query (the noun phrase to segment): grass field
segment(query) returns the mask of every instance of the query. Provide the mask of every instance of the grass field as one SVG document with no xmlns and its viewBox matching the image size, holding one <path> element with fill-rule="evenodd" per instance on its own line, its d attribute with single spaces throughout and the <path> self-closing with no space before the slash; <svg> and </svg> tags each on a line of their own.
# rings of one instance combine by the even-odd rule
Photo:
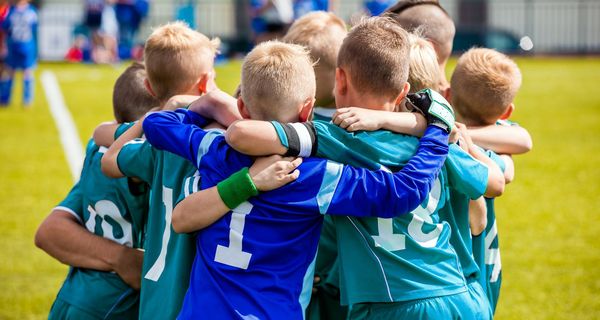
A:
<svg viewBox="0 0 600 320">
<path fill-rule="evenodd" d="M 598 213 L 600 193 L 600 98 L 597 88 L 600 78 L 600 59 L 571 58 L 519 58 L 518 62 L 524 75 L 524 85 L 516 101 L 517 107 L 513 119 L 529 130 L 534 139 L 534 150 L 527 155 L 516 157 L 517 177 L 497 204 L 504 278 L 497 319 L 595 319 L 600 317 L 600 242 L 596 238 L 600 233 L 600 220 Z M 19 107 L 20 95 L 15 95 L 15 104 L 7 109 L 0 109 L 0 253 L 0 319 L 40 319 L 45 317 L 68 269 L 33 246 L 33 236 L 39 223 L 70 189 L 72 181 L 54 123 L 38 80 L 35 106 L 28 111 Z M 52 64 L 42 64 L 38 71 L 51 70 L 57 75 L 66 102 L 73 116 L 83 143 L 89 139 L 95 125 L 112 117 L 111 102 L 112 84 L 123 67 Z M 225 91 L 232 92 L 239 78 L 239 61 L 217 67 L 218 83 Z"/>
</svg>

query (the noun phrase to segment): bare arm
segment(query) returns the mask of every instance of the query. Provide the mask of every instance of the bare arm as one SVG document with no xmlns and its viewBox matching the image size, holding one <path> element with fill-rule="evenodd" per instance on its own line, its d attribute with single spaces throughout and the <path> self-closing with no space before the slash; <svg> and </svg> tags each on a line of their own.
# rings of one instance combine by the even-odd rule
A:
<svg viewBox="0 0 600 320">
<path fill-rule="evenodd" d="M 271 123 L 263 121 L 249 120 L 235 121 L 227 130 L 225 136 L 227 143 L 236 150 L 241 153 L 254 156 L 261 156 L 274 154 L 283 155 L 287 152 L 288 148 L 282 145 L 275 129 Z"/>
<path fill-rule="evenodd" d="M 183 200 L 174 208 L 172 220 L 173 229 L 179 233 L 188 233 L 200 230 L 210 225 L 219 219 L 232 209 L 226 206 L 221 197 L 216 186 L 200 191 L 189 196 Z M 279 156 L 272 156 L 270 157 L 260 158 L 250 167 L 249 172 L 256 187 L 260 191 L 267 191 L 275 189 L 297 179 L 300 173 L 296 169 L 302 161 L 301 158 L 282 158 Z"/>
<path fill-rule="evenodd" d="M 93 138 L 96 145 L 100 146 L 109 147 L 114 141 L 114 136 L 116 131 L 120 124 L 113 121 L 111 122 L 105 122 L 96 127 L 93 134 Z"/>
<path fill-rule="evenodd" d="M 35 245 L 62 263 L 77 267 L 106 271 L 115 271 L 129 285 L 135 289 L 139 289 L 140 287 L 143 252 L 138 250 L 121 245 L 111 240 L 95 235 L 83 227 L 73 215 L 66 211 L 55 209 L 42 223 L 35 234 Z"/>
<path fill-rule="evenodd" d="M 383 129 L 398 133 L 421 137 L 427 126 L 427 120 L 421 115 L 416 113 L 380 111 L 354 107 L 342 108 L 337 110 L 332 119 L 333 123 L 350 132 L 363 130 L 372 131 Z"/>
<path fill-rule="evenodd" d="M 485 164 L 488 168 L 488 181 L 486 190 L 484 196 L 492 198 L 500 196 L 504 192 L 505 182 L 504 175 L 496 163 L 482 152 L 473 142 L 470 138 L 469 134 L 465 125 L 457 122 L 456 125 L 460 130 L 461 138 L 459 138 L 462 147 L 465 148 L 468 153 L 476 159 Z"/>
<path fill-rule="evenodd" d="M 510 126 L 492 125 L 490 126 L 469 128 L 469 133 L 474 143 L 485 149 L 491 150 L 500 154 L 521 154 L 529 152 L 532 148 L 532 138 L 526 129 L 518 126 Z"/>
<path fill-rule="evenodd" d="M 515 170 L 514 161 L 513 161 L 511 156 L 509 155 L 500 155 L 505 164 L 505 168 L 504 172 L 505 182 L 507 184 L 513 181 L 515 176 Z"/>
<path fill-rule="evenodd" d="M 142 126 L 143 118 L 134 125 L 119 137 L 110 147 L 107 151 L 102 158 L 101 163 L 102 172 L 109 177 L 115 178 L 119 178 L 124 176 L 120 170 L 118 166 L 117 159 L 119 153 L 122 148 L 127 142 L 138 138 L 142 135 L 143 131 Z"/>
<path fill-rule="evenodd" d="M 477 236 L 481 234 L 485 229 L 487 225 L 487 209 L 485 199 L 483 196 L 475 200 L 470 200 L 469 207 L 469 222 L 472 236 Z"/>
</svg>

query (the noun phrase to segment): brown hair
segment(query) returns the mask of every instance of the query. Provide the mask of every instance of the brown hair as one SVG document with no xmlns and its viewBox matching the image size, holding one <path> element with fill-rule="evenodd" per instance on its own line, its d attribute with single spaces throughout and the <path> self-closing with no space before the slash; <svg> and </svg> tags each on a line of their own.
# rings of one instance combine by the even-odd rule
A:
<svg viewBox="0 0 600 320">
<path fill-rule="evenodd" d="M 131 122 L 137 120 L 152 108 L 160 106 L 160 102 L 147 91 L 145 87 L 144 82 L 147 76 L 144 64 L 135 62 L 127 68 L 117 79 L 114 86 L 112 99 L 114 116 L 118 123 Z"/>
<path fill-rule="evenodd" d="M 307 50 L 302 46 L 275 41 L 267 41 L 256 46 L 247 56 L 242 66 L 241 86 L 241 97 L 253 119 L 262 120 L 273 120 L 289 122 L 287 119 L 297 117 L 300 106 L 310 99 L 314 98 L 315 92 L 315 78 L 312 61 Z"/>
<path fill-rule="evenodd" d="M 444 64 L 449 58 L 451 54 L 454 36 L 455 36 L 455 26 L 453 21 L 437 0 L 401 0 L 395 5 L 386 10 L 385 16 L 389 16 L 409 32 L 413 32 L 418 29 L 422 36 L 433 43 L 437 56 L 439 65 Z"/>
<path fill-rule="evenodd" d="M 191 29 L 182 22 L 172 22 L 164 25 L 154 30 L 146 42 L 144 50 L 144 57 L 150 85 L 158 98 L 163 101 L 174 95 L 183 93 L 191 88 L 200 78 L 202 74 L 212 71 L 214 57 L 220 43 L 219 39 L 210 39 L 202 34 Z"/>
<path fill-rule="evenodd" d="M 382 95 L 388 98 L 395 98 L 402 90 L 408 78 L 409 64 L 409 46 L 408 33 L 389 18 L 379 17 L 373 17 L 364 19 L 350 30 L 342 45 L 338 58 L 338 66 L 346 71 L 351 82 L 360 93 Z"/>
<path fill-rule="evenodd" d="M 451 78 L 451 96 L 452 104 L 462 120 L 470 125 L 487 125 L 495 123 L 513 101 L 521 85 L 522 79 L 521 73 L 517 65 L 508 56 L 491 49 L 475 48 L 469 50 L 460 57 Z"/>
</svg>

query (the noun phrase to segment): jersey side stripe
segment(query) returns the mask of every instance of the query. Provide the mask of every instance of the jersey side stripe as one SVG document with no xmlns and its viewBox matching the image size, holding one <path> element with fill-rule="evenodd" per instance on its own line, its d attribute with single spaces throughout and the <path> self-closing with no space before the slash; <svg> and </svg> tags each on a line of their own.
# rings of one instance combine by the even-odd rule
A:
<svg viewBox="0 0 600 320">
<path fill-rule="evenodd" d="M 387 292 L 390 302 L 394 301 L 392 296 L 386 274 L 380 259 L 379 258 L 375 253 L 369 244 L 367 240 L 356 225 L 352 218 L 347 216 L 346 218 L 351 222 L 353 226 L 361 236 L 365 242 L 367 246 L 367 247 L 371 253 L 376 259 L 380 267 L 381 271 L 383 277 Z"/>
<path fill-rule="evenodd" d="M 200 143 L 200 145 L 198 149 L 197 161 L 197 165 L 199 168 L 201 161 L 202 157 L 207 153 L 212 143 L 215 139 L 218 136 L 222 135 L 222 131 L 218 131 L 214 130 L 208 131 L 208 129 L 205 135 L 202 139 Z"/>
<path fill-rule="evenodd" d="M 316 253 L 315 256 L 311 263 L 308 267 L 304 276 L 302 290 L 299 298 L 299 302 L 302 308 L 303 312 L 303 319 L 307 318 L 306 317 L 306 309 L 310 301 L 312 292 L 313 285 L 314 273 L 316 261 Z"/>
<path fill-rule="evenodd" d="M 329 207 L 333 198 L 336 189 L 342 174 L 343 165 L 331 161 L 327 161 L 325 174 L 317 197 L 317 203 L 321 214 L 326 214 Z"/>
</svg>

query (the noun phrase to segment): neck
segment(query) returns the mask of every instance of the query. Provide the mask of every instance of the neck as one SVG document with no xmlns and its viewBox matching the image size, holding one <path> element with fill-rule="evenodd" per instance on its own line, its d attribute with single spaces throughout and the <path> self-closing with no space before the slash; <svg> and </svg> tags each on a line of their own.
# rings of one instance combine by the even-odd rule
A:
<svg viewBox="0 0 600 320">
<path fill-rule="evenodd" d="M 351 106 L 374 110 L 385 111 L 393 111 L 397 108 L 394 101 L 386 101 L 381 97 L 376 97 L 358 94 L 351 94 L 345 101 L 337 105 L 338 108 L 347 107 L 351 107 Z"/>
</svg>

